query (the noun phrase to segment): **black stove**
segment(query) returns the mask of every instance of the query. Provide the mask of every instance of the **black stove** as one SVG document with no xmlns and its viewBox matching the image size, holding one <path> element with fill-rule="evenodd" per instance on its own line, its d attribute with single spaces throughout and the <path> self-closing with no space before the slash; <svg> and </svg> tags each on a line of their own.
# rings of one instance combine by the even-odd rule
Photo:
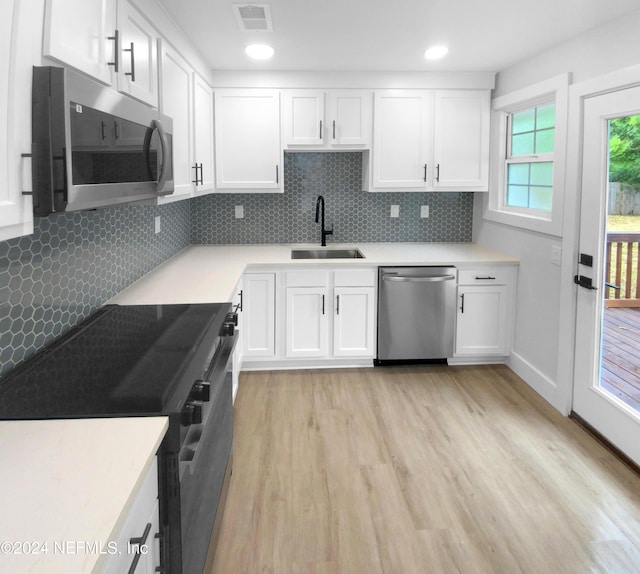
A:
<svg viewBox="0 0 640 574">
<path fill-rule="evenodd" d="M 189 305 L 106 306 L 27 362 L 0 382 L 0 417 L 5 419 L 78 417 L 126 414 L 166 414 L 175 410 L 176 405 L 169 402 L 208 331 L 219 334 L 230 310 L 230 303 Z"/>
<path fill-rule="evenodd" d="M 161 570 L 168 574 L 202 572 L 209 551 L 215 521 L 219 521 L 230 474 L 233 418 L 232 393 L 232 355 L 236 340 L 237 313 L 232 312 L 230 303 L 126 306 L 107 305 L 15 370 L 0 380 L 0 420 L 164 415 L 169 417 L 169 428 L 158 454 L 159 467 L 160 531 L 156 536 L 160 540 Z"/>
</svg>

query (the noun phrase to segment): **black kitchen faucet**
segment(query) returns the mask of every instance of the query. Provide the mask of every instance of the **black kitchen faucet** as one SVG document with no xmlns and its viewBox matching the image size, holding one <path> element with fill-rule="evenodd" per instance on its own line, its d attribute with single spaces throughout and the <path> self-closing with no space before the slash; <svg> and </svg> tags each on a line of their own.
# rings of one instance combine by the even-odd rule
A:
<svg viewBox="0 0 640 574">
<path fill-rule="evenodd" d="M 333 227 L 329 230 L 325 230 L 325 201 L 323 196 L 319 195 L 316 202 L 316 207 L 315 222 L 318 223 L 319 221 L 320 207 L 321 205 L 321 246 L 326 246 L 326 236 L 333 235 Z"/>
</svg>

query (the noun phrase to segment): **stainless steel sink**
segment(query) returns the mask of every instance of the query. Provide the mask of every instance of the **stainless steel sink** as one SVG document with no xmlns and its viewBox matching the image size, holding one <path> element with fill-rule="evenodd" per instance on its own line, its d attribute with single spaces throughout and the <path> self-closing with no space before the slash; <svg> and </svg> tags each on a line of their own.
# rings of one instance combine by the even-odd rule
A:
<svg viewBox="0 0 640 574">
<path fill-rule="evenodd" d="M 318 248 L 314 249 L 295 249 L 291 250 L 291 259 L 349 259 L 364 258 L 364 255 L 357 249 L 331 249 Z"/>
</svg>

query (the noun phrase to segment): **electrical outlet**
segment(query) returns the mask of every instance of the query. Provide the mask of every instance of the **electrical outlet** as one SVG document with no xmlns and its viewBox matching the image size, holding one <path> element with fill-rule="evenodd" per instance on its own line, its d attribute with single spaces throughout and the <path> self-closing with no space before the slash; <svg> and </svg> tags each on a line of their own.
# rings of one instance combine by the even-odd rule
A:
<svg viewBox="0 0 640 574">
<path fill-rule="evenodd" d="M 399 216 L 399 205 L 391 205 L 390 213 L 390 217 L 393 218 L 398 218 Z"/>
<path fill-rule="evenodd" d="M 235 217 L 236 219 L 240 219 L 244 218 L 244 209 L 243 205 L 236 205 L 235 208 Z"/>
<path fill-rule="evenodd" d="M 420 208 L 420 217 L 423 218 L 428 218 L 429 216 L 429 205 L 421 205 Z"/>
<path fill-rule="evenodd" d="M 155 216 L 154 220 L 154 224 L 155 234 L 159 234 L 161 230 L 161 216 L 157 215 L 159 216 Z"/>
</svg>

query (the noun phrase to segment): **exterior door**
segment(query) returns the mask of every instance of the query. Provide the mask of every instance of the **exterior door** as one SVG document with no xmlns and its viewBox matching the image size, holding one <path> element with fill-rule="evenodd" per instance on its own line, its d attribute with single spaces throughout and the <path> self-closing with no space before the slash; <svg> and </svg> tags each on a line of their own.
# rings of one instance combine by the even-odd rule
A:
<svg viewBox="0 0 640 574">
<path fill-rule="evenodd" d="M 617 377 L 614 383 L 623 385 L 623 370 L 629 374 L 629 388 L 633 389 L 632 374 L 640 372 L 640 362 L 636 335 L 640 332 L 631 321 L 611 335 L 605 328 L 610 318 L 608 313 L 612 307 L 605 305 L 605 298 L 621 286 L 612 282 L 607 255 L 607 232 L 609 193 L 610 128 L 612 120 L 640 114 L 640 86 L 585 99 L 584 111 L 582 190 L 578 273 L 575 278 L 578 282 L 573 403 L 573 411 L 634 461 L 640 465 L 640 414 L 633 402 L 624 400 L 621 394 L 611 385 L 610 370 Z M 624 267 L 630 269 L 633 276 L 637 273 L 638 259 L 637 248 L 630 254 Z"/>
</svg>

